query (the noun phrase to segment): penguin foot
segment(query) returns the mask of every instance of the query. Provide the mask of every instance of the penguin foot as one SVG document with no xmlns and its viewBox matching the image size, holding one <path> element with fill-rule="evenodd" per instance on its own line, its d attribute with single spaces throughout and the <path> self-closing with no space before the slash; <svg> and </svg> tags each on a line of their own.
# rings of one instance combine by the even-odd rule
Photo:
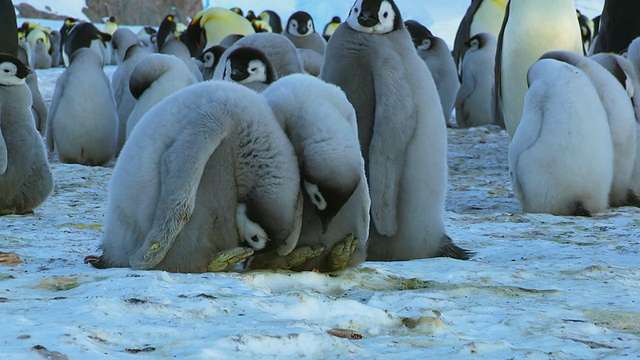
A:
<svg viewBox="0 0 640 360">
<path fill-rule="evenodd" d="M 310 259 L 317 257 L 326 249 L 323 245 L 315 245 L 313 246 L 302 246 L 295 249 L 287 255 L 283 256 L 278 255 L 275 251 L 266 253 L 259 254 L 252 259 L 250 267 L 252 269 L 267 269 L 288 270 L 301 265 Z"/>
<path fill-rule="evenodd" d="M 331 251 L 327 260 L 327 268 L 329 272 L 334 271 L 342 270 L 346 268 L 351 256 L 354 252 L 357 245 L 360 240 L 352 234 L 348 234 L 344 239 L 334 245 L 333 249 Z"/>
<path fill-rule="evenodd" d="M 476 254 L 474 252 L 461 248 L 454 244 L 452 239 L 447 235 L 445 233 L 444 237 L 443 242 L 438 252 L 434 257 L 448 257 L 461 260 L 468 260 Z"/>
<path fill-rule="evenodd" d="M 89 264 L 93 266 L 94 268 L 103 269 L 108 267 L 105 263 L 103 256 L 91 255 L 89 255 L 84 258 L 84 264 Z"/>
<path fill-rule="evenodd" d="M 592 216 L 590 212 L 586 209 L 584 207 L 582 203 L 578 201 L 574 203 L 574 207 L 572 212 L 571 213 L 572 216 L 577 216 L 590 217 Z"/>
<path fill-rule="evenodd" d="M 626 203 L 627 207 L 628 206 L 640 207 L 640 198 L 633 190 L 629 190 L 628 193 Z"/>
<path fill-rule="evenodd" d="M 218 252 L 214 255 L 214 260 L 209 263 L 206 270 L 208 272 L 219 272 L 227 270 L 234 266 L 243 262 L 254 254 L 254 249 L 243 247 L 237 247 L 235 248 L 229 249 Z"/>
</svg>

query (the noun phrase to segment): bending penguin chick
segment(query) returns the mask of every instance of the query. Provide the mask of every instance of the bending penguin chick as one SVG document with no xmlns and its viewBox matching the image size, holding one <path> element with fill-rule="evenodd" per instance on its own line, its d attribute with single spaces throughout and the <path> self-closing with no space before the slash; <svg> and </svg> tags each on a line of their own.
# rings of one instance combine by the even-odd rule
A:
<svg viewBox="0 0 640 360">
<path fill-rule="evenodd" d="M 443 217 L 447 177 L 446 152 L 446 128 L 436 86 L 426 65 L 418 55 L 395 3 L 389 0 L 356 0 L 346 21 L 338 27 L 329 41 L 320 78 L 341 87 L 356 110 L 359 137 L 370 189 L 372 222 L 368 248 L 368 260 L 401 260 L 441 256 L 467 259 L 471 253 L 455 245 L 446 234 Z"/>
<path fill-rule="evenodd" d="M 45 201 L 51 192 L 54 184 L 42 138 L 33 125 L 34 120 L 31 110 L 31 96 L 30 91 L 25 83 L 25 79 L 31 70 L 14 56 L 7 54 L 0 54 L 0 204 L 0 215 L 28 213 Z"/>
<path fill-rule="evenodd" d="M 325 248 L 321 254 L 293 268 L 297 270 L 333 271 L 355 266 L 363 262 L 366 257 L 366 245 L 369 233 L 370 219 L 370 199 L 358 137 L 355 111 L 342 91 L 338 87 L 308 75 L 294 74 L 278 80 L 263 93 L 294 147 L 299 163 L 303 186 L 304 202 L 302 217 L 302 227 L 298 246 L 321 244 Z"/>
<path fill-rule="evenodd" d="M 115 157 L 117 142 L 118 120 L 114 97 L 110 82 L 103 70 L 102 60 L 99 55 L 89 48 L 82 48 L 75 51 L 71 57 L 69 65 L 56 82 L 47 120 L 46 138 L 48 147 L 51 153 L 56 147 L 60 161 L 66 163 L 76 163 L 86 165 L 103 165 Z"/>
<path fill-rule="evenodd" d="M 559 215 L 589 216 L 593 213 L 605 211 L 608 205 L 608 196 L 613 178 L 613 147 L 606 113 L 599 96 L 588 76 L 581 70 L 569 64 L 553 59 L 542 59 L 533 64 L 528 75 L 530 87 L 526 94 L 522 119 L 509 146 L 509 166 L 514 194 L 520 201 L 525 212 L 544 213 Z"/>
<path fill-rule="evenodd" d="M 495 54 L 497 41 L 495 37 L 488 33 L 480 33 L 471 38 L 461 66 L 461 85 L 456 97 L 455 107 L 456 111 L 456 120 L 458 127 L 471 127 L 495 123 L 495 80 L 494 76 Z"/>
<path fill-rule="evenodd" d="M 615 207 L 633 204 L 640 204 L 636 195 L 633 190 L 632 175 L 636 154 L 636 125 L 635 114 L 632 102 L 623 86 L 609 71 L 592 59 L 565 51 L 554 51 L 544 54 L 542 58 L 550 58 L 568 63 L 584 71 L 591 81 L 605 109 L 610 130 L 609 134 L 612 140 L 614 157 L 613 162 L 613 178 L 609 195 L 609 204 Z"/>
<path fill-rule="evenodd" d="M 139 61 L 132 72 L 130 77 L 129 86 L 131 93 L 137 100 L 127 120 L 126 131 L 126 137 L 128 137 L 138 122 L 146 112 L 156 104 L 169 95 L 183 88 L 194 84 L 198 82 L 182 60 L 173 55 L 157 54 L 150 54 Z"/>
<path fill-rule="evenodd" d="M 180 272 L 202 272 L 211 270 L 211 263 L 218 253 L 235 249 L 245 242 L 257 251 L 275 251 L 284 256 L 295 248 L 299 236 L 301 208 L 300 179 L 294 151 L 263 97 L 244 87 L 233 83 L 207 81 L 186 88 L 169 96 L 147 113 L 135 128 L 122 151 L 110 181 L 105 232 L 101 242 L 102 256 L 90 260 L 95 267 L 129 267 L 137 269 L 157 269 Z"/>
</svg>

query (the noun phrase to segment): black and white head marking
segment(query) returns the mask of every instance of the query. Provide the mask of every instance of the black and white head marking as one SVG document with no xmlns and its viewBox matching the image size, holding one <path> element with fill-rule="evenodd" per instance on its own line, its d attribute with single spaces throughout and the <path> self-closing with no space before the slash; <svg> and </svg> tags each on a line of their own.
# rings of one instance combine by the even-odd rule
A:
<svg viewBox="0 0 640 360">
<path fill-rule="evenodd" d="M 274 81 L 274 78 L 269 70 L 270 63 L 265 53 L 256 48 L 250 47 L 241 47 L 232 51 L 229 55 L 225 63 L 225 68 L 223 76 L 223 80 L 236 82 L 242 84 L 246 84 L 258 82 L 269 84 Z"/>
<path fill-rule="evenodd" d="M 314 33 L 315 31 L 313 20 L 310 14 L 304 11 L 298 11 L 291 15 L 288 21 L 287 28 L 287 32 L 292 35 L 300 37 L 308 36 Z"/>
<path fill-rule="evenodd" d="M 0 85 L 5 86 L 10 86 L 21 85 L 25 83 L 25 79 L 32 71 L 24 64 L 17 58 L 11 55 L 7 54 L 0 54 Z"/>
<path fill-rule="evenodd" d="M 269 239 L 267 234 L 259 224 L 250 220 L 247 214 L 247 205 L 243 203 L 239 203 L 236 212 L 236 221 L 239 234 L 242 240 L 243 240 L 255 250 L 261 250 L 265 248 Z"/>
<path fill-rule="evenodd" d="M 349 13 L 346 22 L 352 29 L 359 32 L 375 34 L 385 34 L 400 29 L 403 25 L 400 13 L 395 3 L 391 0 L 356 0 Z"/>
</svg>

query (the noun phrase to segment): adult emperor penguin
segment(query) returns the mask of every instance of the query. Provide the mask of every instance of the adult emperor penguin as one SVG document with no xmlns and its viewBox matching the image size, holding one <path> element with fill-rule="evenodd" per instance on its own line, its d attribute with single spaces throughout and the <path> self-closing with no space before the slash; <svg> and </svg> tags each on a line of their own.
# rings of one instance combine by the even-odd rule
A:
<svg viewBox="0 0 640 360">
<path fill-rule="evenodd" d="M 331 36 L 335 31 L 340 24 L 342 22 L 340 17 L 338 16 L 334 16 L 329 23 L 326 24 L 323 31 L 323 38 L 328 42 Z"/>
<path fill-rule="evenodd" d="M 114 98 L 116 105 L 118 116 L 118 132 L 117 153 L 119 154 L 126 139 L 126 135 L 127 121 L 136 104 L 137 100 L 131 93 L 129 86 L 131 75 L 139 61 L 148 55 L 152 54 L 152 50 L 148 47 L 140 44 L 134 44 L 127 49 L 121 62 L 113 73 L 111 84 L 114 94 Z M 113 35 L 118 35 L 118 31 L 126 29 L 124 28 L 119 30 Z"/>
<path fill-rule="evenodd" d="M 233 49 L 226 58 L 223 71 L 220 80 L 235 82 L 246 86 L 258 92 L 262 92 L 275 81 L 278 79 L 275 69 L 271 62 L 265 53 L 255 47 L 247 46 L 241 46 Z M 218 80 L 215 76 L 213 80 Z"/>
<path fill-rule="evenodd" d="M 302 217 L 302 228 L 298 245 L 314 247 L 318 243 L 324 247 L 322 253 L 293 268 L 296 270 L 306 270 L 333 271 L 355 266 L 366 259 L 366 243 L 368 238 L 370 222 L 370 200 L 362 156 L 359 145 L 355 112 L 345 95 L 338 87 L 306 74 L 294 74 L 278 80 L 262 93 L 268 102 L 293 145 L 299 164 L 304 195 L 304 203 Z M 252 263 L 252 267 L 260 267 L 259 261 L 266 261 L 257 257 Z"/>
<path fill-rule="evenodd" d="M 323 55 L 326 48 L 326 41 L 315 29 L 314 22 L 310 14 L 304 11 L 296 11 L 289 18 L 286 26 L 284 30 L 283 35 L 293 42 L 296 47 L 300 48 L 313 50 Z"/>
<path fill-rule="evenodd" d="M 169 95 L 183 88 L 194 84 L 198 82 L 182 60 L 172 55 L 160 54 L 150 54 L 139 61 L 132 72 L 129 83 L 129 88 L 133 96 L 137 100 L 127 120 L 126 131 L 126 137 L 128 138 L 134 128 L 145 113 L 151 108 Z"/>
<path fill-rule="evenodd" d="M 267 23 L 273 33 L 282 33 L 283 31 L 282 22 L 280 17 L 275 11 L 271 10 L 263 10 L 258 16 L 259 19 Z"/>
<path fill-rule="evenodd" d="M 131 267 L 137 269 L 158 269 L 180 272 L 198 272 L 220 270 L 243 260 L 255 251 L 275 251 L 284 256 L 295 248 L 299 236 L 301 215 L 300 177 L 294 151 L 264 98 L 250 90 L 233 83 L 207 81 L 188 87 L 166 98 L 143 117 L 127 142 L 114 169 L 110 183 L 105 230 L 101 245 L 102 256 L 88 259 L 97 267 Z M 225 258 L 230 252 L 238 256 L 227 262 Z M 252 247 L 235 251 L 246 242 Z M 222 251 L 222 266 L 216 261 Z"/>
<path fill-rule="evenodd" d="M 100 31 L 92 23 L 86 22 L 80 22 L 73 26 L 66 37 L 62 46 L 62 55 L 65 66 L 69 66 L 71 55 L 77 50 L 84 47 L 89 48 L 96 52 L 101 58 L 103 65 L 107 60 L 107 42 L 111 40 L 111 35 Z"/>
<path fill-rule="evenodd" d="M 495 123 L 495 81 L 494 77 L 495 57 L 497 39 L 490 33 L 481 33 L 474 36 L 469 40 L 468 49 L 462 62 L 461 71 L 461 85 L 456 97 L 455 107 L 456 111 L 456 120 L 458 127 L 471 127 Z"/>
<path fill-rule="evenodd" d="M 293 43 L 282 35 L 273 33 L 258 33 L 247 36 L 245 36 L 238 40 L 224 52 L 214 73 L 214 78 L 220 79 L 224 67 L 219 65 L 225 64 L 228 54 L 236 48 L 242 46 L 251 46 L 257 48 L 265 53 L 272 63 L 279 78 L 292 74 L 304 72 L 303 64 Z"/>
<path fill-rule="evenodd" d="M 633 105 L 626 91 L 618 80 L 602 66 L 595 61 L 584 56 L 565 51 L 554 51 L 544 54 L 542 58 L 550 58 L 565 62 L 581 70 L 588 76 L 601 100 L 607 116 L 613 148 L 613 178 L 609 195 L 609 204 L 615 207 L 629 205 L 640 205 L 640 201 L 633 190 L 632 175 L 636 154 L 636 123 Z"/>
<path fill-rule="evenodd" d="M 169 14 L 162 20 L 159 26 L 158 31 L 156 35 L 156 41 L 158 49 L 158 52 L 162 50 L 164 43 L 176 33 L 177 29 L 177 24 L 175 20 L 175 16 L 173 14 Z"/>
<path fill-rule="evenodd" d="M 457 68 L 460 69 L 466 52 L 469 49 L 468 42 L 472 37 L 480 33 L 487 33 L 491 34 L 497 39 L 499 35 L 505 14 L 508 0 L 472 0 L 464 16 L 459 25 L 454 42 L 454 47 L 452 53 Z"/>
<path fill-rule="evenodd" d="M 575 10 L 574 0 L 513 0 L 508 4 L 502 29 L 498 40 L 495 75 L 496 79 L 496 114 L 498 118 L 498 123 L 504 123 L 508 134 L 512 139 L 522 115 L 522 109 L 524 102 L 524 95 L 527 90 L 527 72 L 530 66 L 546 52 L 556 50 L 566 50 L 579 54 L 583 53 L 581 33 Z"/>
<path fill-rule="evenodd" d="M 466 259 L 470 256 L 469 252 L 459 247 L 446 235 L 443 216 L 447 177 L 446 152 L 446 129 L 442 111 L 434 81 L 426 65 L 418 55 L 396 5 L 392 0 L 357 0 L 351 9 L 346 21 L 337 28 L 328 44 L 320 78 L 341 87 L 356 110 L 360 143 L 366 168 L 372 203 L 371 208 L 372 223 L 368 248 L 369 260 L 396 260 L 443 256 Z"/>
<path fill-rule="evenodd" d="M 17 57 L 18 53 L 18 34 L 16 14 L 15 9 L 11 0 L 0 0 L 0 52 L 12 55 L 12 56 Z"/>
<path fill-rule="evenodd" d="M 405 24 L 419 55 L 427 65 L 434 79 L 438 92 L 446 123 L 448 123 L 453 111 L 455 100 L 460 84 L 456 67 L 450 50 L 444 40 L 432 34 L 428 29 L 418 22 L 414 20 L 406 20 Z"/>
<path fill-rule="evenodd" d="M 191 55 L 195 57 L 199 56 L 203 51 L 217 44 L 228 35 L 233 34 L 249 35 L 255 33 L 254 29 L 249 21 L 240 15 L 228 9 L 217 7 L 213 7 L 201 11 L 196 14 L 186 30 L 186 38 L 191 51 Z"/>
<path fill-rule="evenodd" d="M 48 148 L 52 153 L 56 147 L 60 161 L 66 163 L 75 163 L 87 165 L 103 165 L 112 159 L 116 153 L 118 121 L 113 92 L 108 77 L 104 74 L 102 60 L 96 52 L 88 48 L 80 48 L 73 53 L 68 67 L 58 79 L 56 83 L 47 121 L 46 135 Z"/>
<path fill-rule="evenodd" d="M 613 177 L 613 147 L 605 109 L 589 77 L 581 70 L 567 63 L 552 59 L 543 59 L 534 63 L 528 73 L 529 90 L 526 94 L 522 120 L 509 146 L 509 166 L 514 194 L 521 202 L 525 212 L 546 213 L 557 215 L 587 216 L 607 209 L 609 192 Z"/>
<path fill-rule="evenodd" d="M 33 119 L 31 111 L 31 94 L 24 80 L 31 70 L 14 56 L 0 52 L 0 110 L 0 166 L 0 215 L 28 213 L 45 201 L 53 189 L 53 180 L 42 138 L 33 125 Z"/>
<path fill-rule="evenodd" d="M 620 53 L 624 52 L 632 41 L 640 35 L 640 22 L 637 21 L 640 16 L 640 3 L 633 0 L 605 0 L 601 16 L 598 34 L 593 45 L 593 53 L 607 52 Z"/>
</svg>

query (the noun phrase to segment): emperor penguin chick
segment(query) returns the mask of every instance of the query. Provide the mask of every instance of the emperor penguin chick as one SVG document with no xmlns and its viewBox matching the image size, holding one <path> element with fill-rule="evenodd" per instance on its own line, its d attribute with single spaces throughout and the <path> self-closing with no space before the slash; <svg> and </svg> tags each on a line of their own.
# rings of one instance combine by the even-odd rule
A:
<svg viewBox="0 0 640 360">
<path fill-rule="evenodd" d="M 459 127 L 471 127 L 495 123 L 495 83 L 494 72 L 496 44 L 496 38 L 488 33 L 480 33 L 471 38 L 460 69 L 462 79 L 460 88 L 456 97 L 455 107 L 456 111 L 456 121 Z"/>
<path fill-rule="evenodd" d="M 297 48 L 307 49 L 315 51 L 320 54 L 324 54 L 326 47 L 326 40 L 315 29 L 314 22 L 310 14 L 304 11 L 297 11 L 290 16 L 289 18 L 283 35 L 294 43 Z"/>
<path fill-rule="evenodd" d="M 54 184 L 42 138 L 33 125 L 34 120 L 31 110 L 31 96 L 30 91 L 25 83 L 25 79 L 31 70 L 15 57 L 7 54 L 0 54 L 0 121 L 0 215 L 28 213 L 45 201 L 51 192 Z"/>
<path fill-rule="evenodd" d="M 80 48 L 73 53 L 70 60 L 70 64 L 56 82 L 47 120 L 46 136 L 48 148 L 52 153 L 56 147 L 60 161 L 66 163 L 76 163 L 86 165 L 103 165 L 112 159 L 116 152 L 118 124 L 117 114 L 113 92 L 108 78 L 102 68 L 102 58 L 90 48 Z"/>
<path fill-rule="evenodd" d="M 153 106 L 169 95 L 183 88 L 197 83 L 197 79 L 193 75 L 182 60 L 172 55 L 158 54 L 150 54 L 138 62 L 131 74 L 129 85 L 132 95 L 137 101 L 127 120 L 126 133 L 128 137 L 142 116 Z"/>
<path fill-rule="evenodd" d="M 256 48 L 248 46 L 240 46 L 233 49 L 228 55 L 225 62 L 221 80 L 235 82 L 246 86 L 258 92 L 262 92 L 265 89 L 277 79 L 277 75 L 271 62 L 265 53 Z"/>
<path fill-rule="evenodd" d="M 550 58 L 568 63 L 582 70 L 588 76 L 600 98 L 606 112 L 613 146 L 613 178 L 609 198 L 609 204 L 615 207 L 627 205 L 631 202 L 638 202 L 637 197 L 633 193 L 632 175 L 636 154 L 636 123 L 633 105 L 627 93 L 618 80 L 602 66 L 595 61 L 584 56 L 565 51 L 554 51 L 543 55 L 543 58 Z"/>
<path fill-rule="evenodd" d="M 447 177 L 446 152 L 446 128 L 436 86 L 426 64 L 418 55 L 396 5 L 392 0 L 356 0 L 346 21 L 337 28 L 328 44 L 320 78 L 341 87 L 356 110 L 359 138 L 366 169 L 371 199 L 371 225 L 368 249 L 368 260 L 401 260 L 442 256 L 466 259 L 470 256 L 469 252 L 456 246 L 446 234 L 443 216 Z"/>
<path fill-rule="evenodd" d="M 456 67 L 451 52 L 444 40 L 433 35 L 428 29 L 418 22 L 413 20 L 406 20 L 405 25 L 410 34 L 419 55 L 427 65 L 436 85 L 439 95 L 445 121 L 448 125 L 454 106 L 456 97 L 460 84 Z"/>
<path fill-rule="evenodd" d="M 111 85 L 113 90 L 118 116 L 118 130 L 117 153 L 119 154 L 126 139 L 127 121 L 136 104 L 137 100 L 131 93 L 129 86 L 131 75 L 139 61 L 152 53 L 150 47 L 135 43 L 123 52 L 125 53 L 115 71 L 113 71 Z M 119 28 L 114 35 L 115 38 L 122 30 L 131 31 L 125 28 Z M 118 56 L 122 48 L 120 47 L 118 51 Z"/>
<path fill-rule="evenodd" d="M 265 53 L 273 65 L 279 78 L 296 73 L 304 73 L 303 65 L 296 49 L 292 42 L 280 34 L 270 33 L 257 33 L 251 35 L 245 36 L 238 40 L 223 53 L 214 73 L 214 78 L 218 79 L 222 78 L 221 74 L 224 68 L 221 64 L 225 64 L 227 56 L 236 48 L 240 46 L 250 46 L 258 49 Z"/>
<path fill-rule="evenodd" d="M 542 59 L 532 65 L 528 75 L 530 87 L 525 97 L 523 116 L 509 147 L 509 166 L 514 194 L 520 201 L 525 212 L 544 213 L 559 215 L 588 216 L 607 209 L 609 192 L 613 177 L 613 148 L 606 113 L 599 96 L 588 76 L 581 70 L 569 64 L 553 59 Z"/>
<path fill-rule="evenodd" d="M 522 111 L 524 100 L 524 95 L 527 91 L 527 72 L 530 66 L 546 52 L 556 50 L 564 50 L 573 52 L 577 54 L 583 54 L 581 31 L 576 14 L 574 0 L 547 0 L 521 1 L 510 1 L 507 6 L 505 18 L 499 38 L 497 47 L 495 72 L 496 84 L 496 114 L 499 118 L 498 123 L 504 123 L 507 132 L 512 139 L 522 115 Z M 544 26 L 539 22 L 544 18 Z"/>
<path fill-rule="evenodd" d="M 131 267 L 137 269 L 157 269 L 180 272 L 201 272 L 211 270 L 210 264 L 219 252 L 237 248 L 245 241 L 256 251 L 276 250 L 281 255 L 286 255 L 295 248 L 299 236 L 301 210 L 300 179 L 294 151 L 264 98 L 241 85 L 220 81 L 206 81 L 183 89 L 167 97 L 143 116 L 124 146 L 110 180 L 105 231 L 101 245 L 102 255 L 92 264 L 97 267 Z"/>
<path fill-rule="evenodd" d="M 355 266 L 365 260 L 370 221 L 370 198 L 358 139 L 355 111 L 340 88 L 309 75 L 294 74 L 278 80 L 263 93 L 293 145 L 299 164 L 305 196 L 302 218 L 302 229 L 298 244 L 312 246 L 319 243 L 326 248 L 320 255 L 295 268 L 295 270 L 307 270 L 332 271 Z M 351 233 L 358 244 L 352 244 L 347 239 Z M 342 252 L 345 246 L 352 246 L 346 255 Z M 336 261 L 337 254 L 345 259 Z"/>
</svg>

